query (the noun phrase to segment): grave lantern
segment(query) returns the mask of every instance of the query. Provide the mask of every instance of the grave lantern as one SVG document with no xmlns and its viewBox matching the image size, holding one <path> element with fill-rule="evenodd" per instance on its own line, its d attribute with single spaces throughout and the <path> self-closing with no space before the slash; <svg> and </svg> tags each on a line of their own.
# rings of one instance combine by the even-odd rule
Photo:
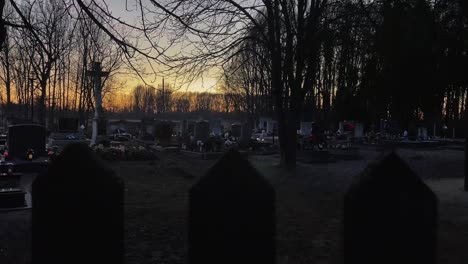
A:
<svg viewBox="0 0 468 264">
<path fill-rule="evenodd" d="M 13 173 L 13 164 L 11 163 L 6 164 L 8 165 L 7 169 L 7 173 L 8 175 L 12 175 Z"/>
<path fill-rule="evenodd" d="M 34 157 L 34 150 L 32 149 L 28 149 L 27 154 L 27 159 L 30 161 L 32 161 Z"/>
</svg>

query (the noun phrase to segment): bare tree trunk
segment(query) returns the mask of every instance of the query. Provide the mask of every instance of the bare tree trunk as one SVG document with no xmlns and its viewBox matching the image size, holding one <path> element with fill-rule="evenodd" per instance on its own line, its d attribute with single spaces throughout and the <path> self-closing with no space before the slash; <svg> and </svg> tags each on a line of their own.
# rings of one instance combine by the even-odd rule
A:
<svg viewBox="0 0 468 264">
<path fill-rule="evenodd" d="M 5 51 L 4 53 L 5 57 L 5 68 L 6 72 L 5 83 L 7 102 L 6 100 L 6 115 L 8 121 L 11 117 L 11 77 L 10 70 L 11 70 L 9 57 L 10 53 L 8 40 L 6 40 Z"/>
<path fill-rule="evenodd" d="M 5 0 L 0 0 L 0 47 L 2 47 L 5 41 L 7 36 L 7 32 L 5 26 L 3 18 L 3 12 L 5 4 Z"/>
<path fill-rule="evenodd" d="M 465 171 L 464 188 L 465 191 L 468 191 L 468 106 L 468 96 L 466 96 L 465 99 L 465 112 L 464 116 L 465 122 L 465 142 L 464 144 L 465 148 L 464 152 L 465 156 L 464 167 Z"/>
</svg>

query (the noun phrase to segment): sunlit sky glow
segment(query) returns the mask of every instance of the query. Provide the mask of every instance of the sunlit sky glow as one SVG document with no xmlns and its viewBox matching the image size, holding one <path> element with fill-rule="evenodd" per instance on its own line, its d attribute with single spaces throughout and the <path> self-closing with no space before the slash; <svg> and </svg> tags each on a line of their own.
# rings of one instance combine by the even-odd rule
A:
<svg viewBox="0 0 468 264">
<path fill-rule="evenodd" d="M 152 73 L 152 69 L 148 63 L 143 63 L 142 66 L 147 75 L 143 76 L 146 83 L 157 87 L 157 86 L 161 84 L 163 76 L 165 78 L 165 82 L 181 91 L 212 92 L 216 92 L 217 83 L 219 76 L 219 70 L 215 69 L 211 69 L 203 76 L 190 83 L 186 83 L 181 76 L 177 76 L 177 80 L 173 75 L 172 77 L 157 73 L 156 76 Z M 140 11 L 135 8 L 136 1 L 130 0 L 107 0 L 105 2 L 114 16 L 131 24 L 135 24 L 140 18 Z M 125 86 L 127 90 L 132 88 L 139 84 L 144 84 L 140 77 L 133 73 L 117 77 L 125 82 Z M 169 54 L 179 52 L 182 47 L 175 46 L 168 50 Z M 145 40 L 141 38 L 139 45 L 144 46 Z M 157 62 L 153 66 L 157 66 Z"/>
</svg>

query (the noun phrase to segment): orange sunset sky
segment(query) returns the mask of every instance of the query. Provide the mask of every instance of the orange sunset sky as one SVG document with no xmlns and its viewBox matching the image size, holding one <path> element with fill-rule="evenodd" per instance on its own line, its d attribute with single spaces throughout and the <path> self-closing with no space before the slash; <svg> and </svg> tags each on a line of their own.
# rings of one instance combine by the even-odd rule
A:
<svg viewBox="0 0 468 264">
<path fill-rule="evenodd" d="M 149 74 L 152 70 L 148 63 L 142 63 L 141 66 L 145 68 L 145 70 L 148 74 L 144 78 L 146 83 L 157 87 L 157 86 L 161 84 L 164 76 L 165 83 L 170 85 L 180 91 L 209 92 L 216 92 L 217 84 L 219 77 L 220 69 L 210 69 L 201 77 L 189 83 L 185 82 L 183 77 L 179 76 L 176 78 L 173 76 L 168 76 L 161 73 Z M 120 0 L 106 0 L 105 2 L 113 16 L 117 17 L 122 20 L 131 24 L 135 24 L 140 17 L 140 11 L 135 8 L 136 1 Z M 116 76 L 120 81 L 124 81 L 125 92 L 127 92 L 137 85 L 144 83 L 138 75 L 134 74 L 124 74 Z M 169 51 L 169 53 L 176 53 L 185 47 L 176 47 Z M 153 63 L 153 67 L 158 67 L 157 63 Z M 144 40 L 138 40 L 143 43 L 144 43 Z"/>
</svg>

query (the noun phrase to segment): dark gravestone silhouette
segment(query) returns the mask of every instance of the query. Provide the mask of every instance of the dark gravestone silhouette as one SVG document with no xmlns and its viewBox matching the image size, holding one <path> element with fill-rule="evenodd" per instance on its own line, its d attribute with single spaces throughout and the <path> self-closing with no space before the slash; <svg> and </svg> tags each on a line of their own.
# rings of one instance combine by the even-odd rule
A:
<svg viewBox="0 0 468 264">
<path fill-rule="evenodd" d="M 87 146 L 80 144 L 71 144 L 65 147 L 46 173 L 41 175 L 34 181 L 32 189 L 32 264 L 97 263 L 123 263 L 124 246 L 123 241 L 124 236 L 123 215 L 123 198 L 124 184 L 113 172 L 102 165 Z"/>
<path fill-rule="evenodd" d="M 363 173 L 356 183 L 351 186 L 345 197 L 344 212 L 344 259 L 346 264 L 374 264 L 417 263 L 432 264 L 436 262 L 437 218 L 437 197 L 407 165 L 403 160 L 394 153 L 385 156 L 378 162 L 369 166 Z"/>
<path fill-rule="evenodd" d="M 242 126 L 238 124 L 233 124 L 231 127 L 231 136 L 236 138 L 240 138 L 242 134 Z"/>
<path fill-rule="evenodd" d="M 74 132 L 78 131 L 79 127 L 79 119 L 75 118 L 60 118 L 58 121 L 58 131 L 69 132 Z"/>
<path fill-rule="evenodd" d="M 188 256 L 190 264 L 209 264 L 213 263 L 234 264 L 244 263 L 267 264 L 275 263 L 275 191 L 268 181 L 263 178 L 237 151 L 231 150 L 221 158 L 199 182 L 193 186 L 190 192 L 189 225 L 189 249 Z"/>
<path fill-rule="evenodd" d="M 8 130 L 8 146 L 9 156 L 12 158 L 26 159 L 27 155 L 28 149 L 34 149 L 34 156 L 40 156 L 45 155 L 46 143 L 46 130 L 44 126 L 37 125 L 31 124 L 25 124 L 23 125 L 18 125 L 10 126 Z"/>
<path fill-rule="evenodd" d="M 108 121 L 105 119 L 101 117 L 98 121 L 98 136 L 103 136 L 107 135 L 107 127 Z"/>
<path fill-rule="evenodd" d="M 200 140 L 204 142 L 205 142 L 208 140 L 210 131 L 209 124 L 208 122 L 204 121 L 200 121 L 196 123 L 195 127 L 195 131 L 194 136 L 195 140 Z"/>
</svg>

